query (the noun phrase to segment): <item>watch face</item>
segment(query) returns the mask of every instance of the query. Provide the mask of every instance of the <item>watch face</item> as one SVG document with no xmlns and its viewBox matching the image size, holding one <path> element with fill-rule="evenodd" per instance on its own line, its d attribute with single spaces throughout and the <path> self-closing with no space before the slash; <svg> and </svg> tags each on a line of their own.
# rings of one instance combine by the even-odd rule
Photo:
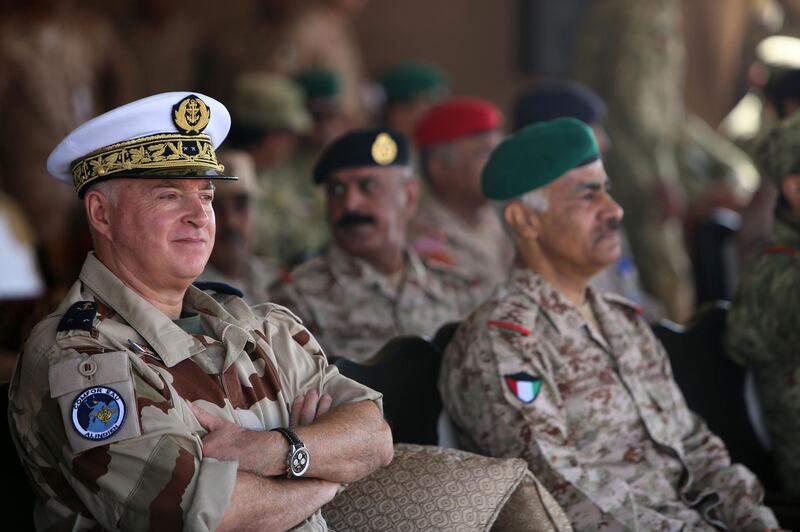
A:
<svg viewBox="0 0 800 532">
<path fill-rule="evenodd" d="M 293 476 L 302 476 L 308 469 L 310 461 L 309 453 L 305 447 L 301 447 L 293 452 L 290 461 L 289 467 Z"/>
</svg>

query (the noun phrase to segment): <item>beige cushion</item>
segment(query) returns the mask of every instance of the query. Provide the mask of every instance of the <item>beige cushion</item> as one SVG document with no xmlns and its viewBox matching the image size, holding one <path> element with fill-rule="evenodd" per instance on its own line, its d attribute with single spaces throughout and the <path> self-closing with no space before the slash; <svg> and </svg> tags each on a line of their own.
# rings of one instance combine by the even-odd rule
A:
<svg viewBox="0 0 800 532">
<path fill-rule="evenodd" d="M 495 459 L 457 450 L 415 445 L 400 444 L 395 447 L 395 456 L 392 463 L 346 488 L 322 510 L 330 529 L 338 531 L 492 530 L 558 532 L 572 531 L 565 514 L 528 470 L 525 461 L 518 459 Z"/>
</svg>

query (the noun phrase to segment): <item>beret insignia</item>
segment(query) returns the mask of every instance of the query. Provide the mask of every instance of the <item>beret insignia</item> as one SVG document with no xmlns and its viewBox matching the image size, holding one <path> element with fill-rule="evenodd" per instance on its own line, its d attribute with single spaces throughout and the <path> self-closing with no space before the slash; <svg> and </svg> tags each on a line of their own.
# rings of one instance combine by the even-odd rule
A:
<svg viewBox="0 0 800 532">
<path fill-rule="evenodd" d="M 388 165 L 394 162 L 398 153 L 398 149 L 397 145 L 390 135 L 384 132 L 377 134 L 371 148 L 371 154 L 374 161 L 378 164 L 383 166 Z"/>
</svg>

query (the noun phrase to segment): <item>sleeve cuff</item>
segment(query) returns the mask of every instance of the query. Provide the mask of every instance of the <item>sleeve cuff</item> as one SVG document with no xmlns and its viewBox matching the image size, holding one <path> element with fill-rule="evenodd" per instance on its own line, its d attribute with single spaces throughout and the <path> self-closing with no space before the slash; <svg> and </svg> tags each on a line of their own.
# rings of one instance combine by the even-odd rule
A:
<svg viewBox="0 0 800 532">
<path fill-rule="evenodd" d="M 210 458 L 205 458 L 201 460 L 196 483 L 194 497 L 190 507 L 186 513 L 185 530 L 192 530 L 213 532 L 217 529 L 230 503 L 235 487 L 238 470 L 238 461 L 220 461 Z"/>
</svg>

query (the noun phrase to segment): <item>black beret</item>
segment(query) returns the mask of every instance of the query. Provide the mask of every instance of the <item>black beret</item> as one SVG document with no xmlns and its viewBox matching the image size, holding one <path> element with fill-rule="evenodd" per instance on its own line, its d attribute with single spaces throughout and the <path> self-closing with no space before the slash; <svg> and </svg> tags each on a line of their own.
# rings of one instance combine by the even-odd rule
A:
<svg viewBox="0 0 800 532">
<path fill-rule="evenodd" d="M 342 168 L 365 167 L 410 166 L 410 155 L 409 142 L 404 134 L 386 128 L 371 128 L 351 131 L 340 137 L 327 147 L 319 157 L 313 171 L 313 180 L 316 185 L 325 182 L 330 174 Z"/>
<path fill-rule="evenodd" d="M 515 102 L 513 110 L 513 127 L 515 131 L 525 126 L 536 123 L 548 121 L 563 117 L 570 117 L 575 118 L 589 125 L 603 121 L 606 115 L 606 106 L 600 97 L 589 88 L 579 83 L 571 81 L 549 81 L 537 85 L 519 95 Z"/>
</svg>

